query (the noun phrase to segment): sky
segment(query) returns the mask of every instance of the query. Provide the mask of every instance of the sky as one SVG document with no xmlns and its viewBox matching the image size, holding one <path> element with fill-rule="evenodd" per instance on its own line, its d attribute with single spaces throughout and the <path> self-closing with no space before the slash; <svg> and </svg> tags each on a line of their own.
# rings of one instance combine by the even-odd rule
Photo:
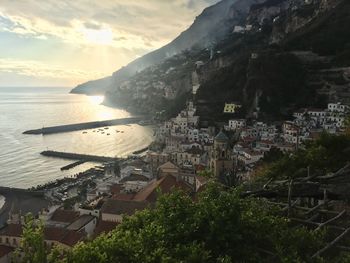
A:
<svg viewBox="0 0 350 263">
<path fill-rule="evenodd" d="M 201 13 L 204 8 L 213 4 L 219 0 L 73 0 L 0 0 L 0 87 L 49 86 L 57 86 L 73 87 L 86 81 L 110 75 L 115 71 L 133 60 L 168 43 L 191 25 L 197 15 Z"/>
</svg>

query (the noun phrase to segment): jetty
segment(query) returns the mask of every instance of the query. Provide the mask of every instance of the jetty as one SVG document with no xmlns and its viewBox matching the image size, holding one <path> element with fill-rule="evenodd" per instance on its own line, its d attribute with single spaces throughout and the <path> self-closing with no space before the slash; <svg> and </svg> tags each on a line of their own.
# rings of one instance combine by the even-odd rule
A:
<svg viewBox="0 0 350 263">
<path fill-rule="evenodd" d="M 139 150 L 134 151 L 132 154 L 137 155 L 142 153 L 148 150 L 149 148 L 149 146 L 146 147 Z"/>
<path fill-rule="evenodd" d="M 91 155 L 75 153 L 64 152 L 52 151 L 48 150 L 50 151 L 44 151 L 40 153 L 41 155 L 49 157 L 61 158 L 62 159 L 77 160 L 87 162 L 103 162 L 101 163 L 110 162 L 116 162 L 122 160 L 121 158 L 110 157 L 102 156 Z"/>
<path fill-rule="evenodd" d="M 82 160 L 79 161 L 77 161 L 73 163 L 69 164 L 65 166 L 60 169 L 62 171 L 71 169 L 75 167 L 84 163 L 86 162 Z"/>
<path fill-rule="evenodd" d="M 128 117 L 130 118 L 115 119 L 111 120 L 97 121 L 80 123 L 64 125 L 54 126 L 48 127 L 44 127 L 40 129 L 28 130 L 23 132 L 23 134 L 27 134 L 40 135 L 60 133 L 75 131 L 83 130 L 92 129 L 103 127 L 121 125 L 135 124 L 140 122 L 144 118 L 142 117 Z"/>
</svg>

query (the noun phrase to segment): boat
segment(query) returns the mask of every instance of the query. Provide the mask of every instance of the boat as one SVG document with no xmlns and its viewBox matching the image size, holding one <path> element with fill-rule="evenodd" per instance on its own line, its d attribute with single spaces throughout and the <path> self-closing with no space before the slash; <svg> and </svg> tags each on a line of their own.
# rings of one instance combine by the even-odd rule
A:
<svg viewBox="0 0 350 263">
<path fill-rule="evenodd" d="M 85 131 L 81 133 L 85 134 L 88 132 Z"/>
<path fill-rule="evenodd" d="M 108 137 L 110 134 L 111 133 L 107 133 Z"/>
</svg>

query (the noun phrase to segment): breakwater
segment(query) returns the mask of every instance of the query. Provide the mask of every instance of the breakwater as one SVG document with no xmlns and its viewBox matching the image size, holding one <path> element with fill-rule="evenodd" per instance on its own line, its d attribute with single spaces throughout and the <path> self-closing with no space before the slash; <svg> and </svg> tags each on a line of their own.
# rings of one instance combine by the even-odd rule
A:
<svg viewBox="0 0 350 263">
<path fill-rule="evenodd" d="M 65 166 L 60 169 L 62 171 L 71 169 L 75 167 L 84 163 L 86 162 L 84 161 L 76 161 L 76 162 L 69 164 Z"/>
<path fill-rule="evenodd" d="M 74 153 L 63 152 L 53 151 L 44 151 L 40 153 L 41 155 L 49 157 L 53 157 L 65 159 L 74 160 L 78 160 L 88 162 L 86 161 L 95 162 L 103 162 L 101 163 L 108 162 L 114 162 L 122 160 L 119 158 L 110 157 L 102 156 L 91 155 Z"/>
<path fill-rule="evenodd" d="M 7 187 L 0 186 L 0 194 L 4 196 L 7 196 L 9 193 L 14 194 L 31 195 L 29 196 L 43 197 L 44 195 L 44 191 L 31 191 L 33 190 L 19 188 Z"/>
<path fill-rule="evenodd" d="M 64 125 L 48 127 L 44 127 L 40 129 L 28 130 L 23 132 L 23 134 L 31 134 L 36 135 L 43 134 L 41 135 L 50 134 L 61 133 L 66 132 L 82 130 L 99 128 L 102 127 L 120 125 L 132 124 L 139 123 L 139 122 L 144 119 L 140 117 L 132 117 L 128 118 L 116 119 L 111 120 L 99 121 L 80 123 Z"/>
</svg>

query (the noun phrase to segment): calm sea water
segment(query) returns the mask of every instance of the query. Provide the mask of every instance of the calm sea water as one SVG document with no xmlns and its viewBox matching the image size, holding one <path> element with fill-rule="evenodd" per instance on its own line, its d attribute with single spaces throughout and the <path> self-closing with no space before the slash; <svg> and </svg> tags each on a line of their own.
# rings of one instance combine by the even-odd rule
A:
<svg viewBox="0 0 350 263">
<path fill-rule="evenodd" d="M 80 131 L 49 135 L 23 135 L 22 132 L 29 129 L 35 129 L 50 126 L 82 122 L 122 118 L 130 116 L 128 112 L 121 110 L 109 108 L 99 104 L 102 98 L 69 94 L 69 89 L 65 88 L 0 88 L 0 186 L 7 186 L 25 188 L 40 184 L 77 173 L 97 164 L 86 163 L 68 171 L 61 172 L 60 168 L 74 161 L 43 157 L 39 153 L 44 150 L 52 150 L 110 156 L 125 156 L 150 144 L 153 139 L 153 132 L 151 128 L 137 125 L 111 127 L 103 134 L 87 130 L 86 134 Z M 116 130 L 125 131 L 117 134 Z"/>
</svg>

